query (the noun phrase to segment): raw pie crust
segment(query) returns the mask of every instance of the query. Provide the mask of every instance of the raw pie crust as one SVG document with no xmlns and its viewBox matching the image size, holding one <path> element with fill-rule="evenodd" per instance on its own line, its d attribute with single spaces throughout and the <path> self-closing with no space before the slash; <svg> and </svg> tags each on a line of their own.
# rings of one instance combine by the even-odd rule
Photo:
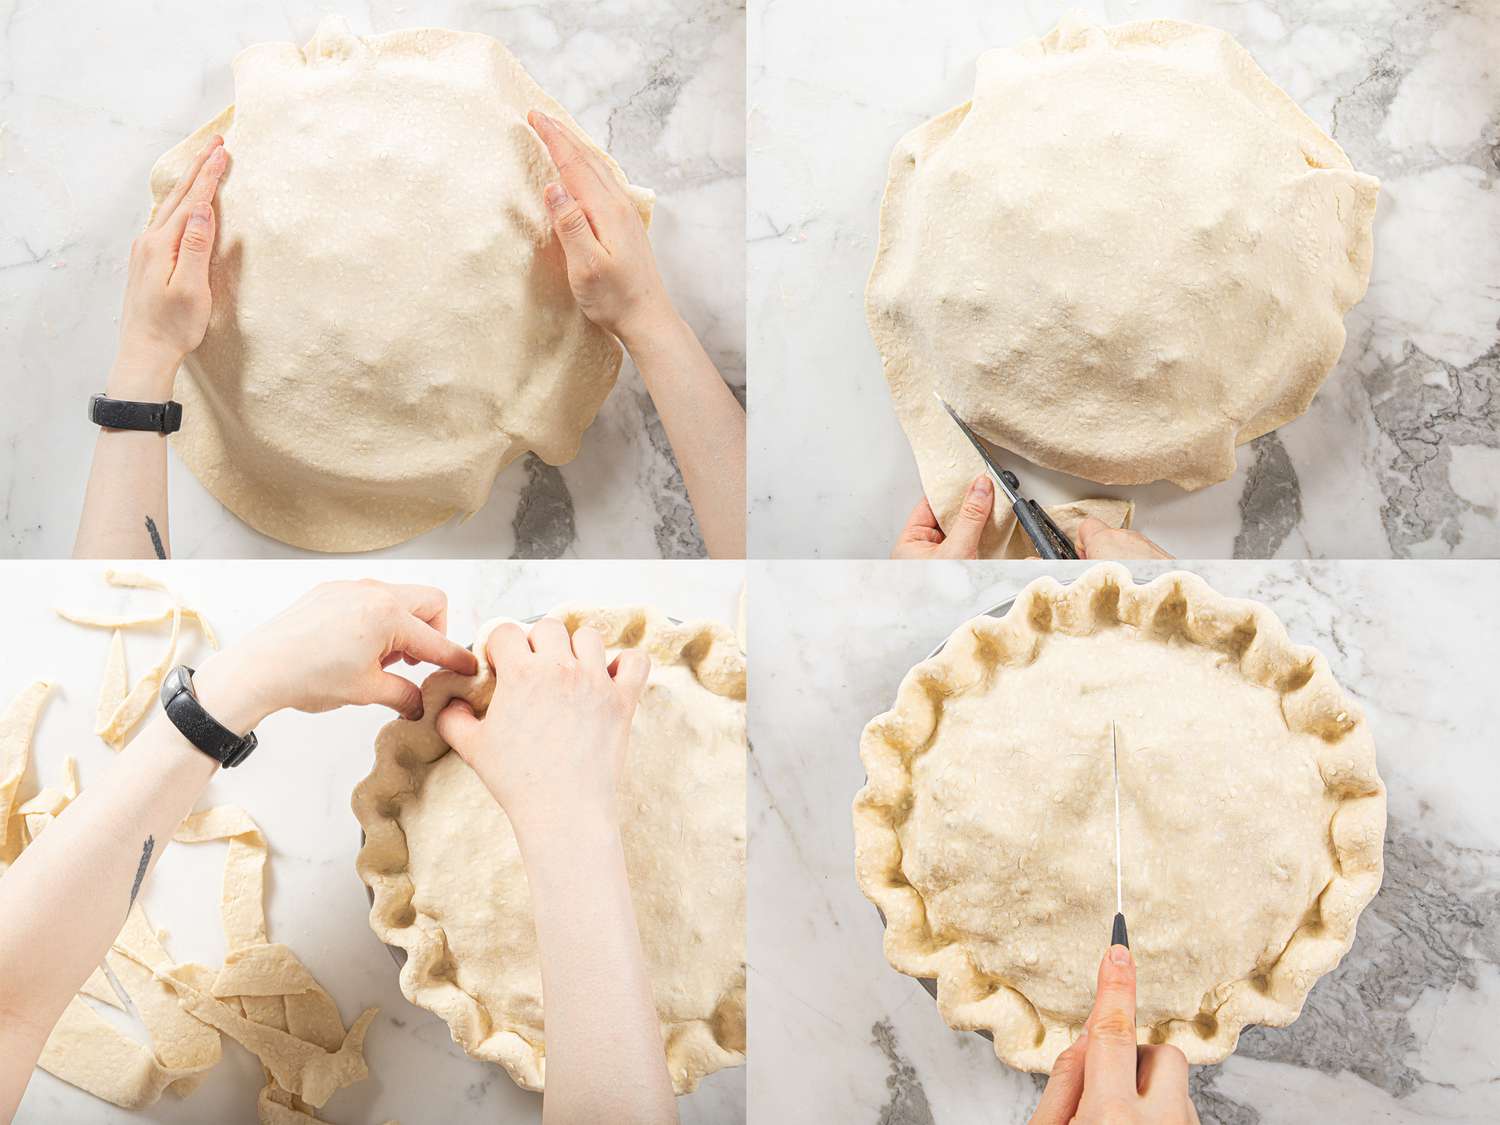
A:
<svg viewBox="0 0 1500 1125">
<path fill-rule="evenodd" d="M 947 528 L 981 463 L 932 396 L 937 391 L 986 439 L 1044 466 L 1113 486 L 1168 480 L 1190 490 L 1229 478 L 1235 470 L 1235 447 L 1301 415 L 1340 354 L 1345 338 L 1342 316 L 1363 295 L 1368 282 L 1378 181 L 1353 170 L 1347 157 L 1225 32 L 1164 19 L 1100 28 L 1072 15 L 1044 38 L 980 56 L 974 98 L 904 136 L 893 152 L 880 220 L 880 244 L 866 294 L 867 316 L 925 491 Z"/>
<path fill-rule="evenodd" d="M 669 1070 L 676 1093 L 690 1092 L 705 1074 L 745 1061 L 745 661 L 730 630 L 712 622 L 675 625 L 651 609 L 571 609 L 554 611 L 571 632 L 584 623 L 601 632 L 612 655 L 627 646 L 648 652 L 653 668 L 634 722 L 621 806 L 624 842 L 638 924 L 656 995 Z M 423 684 L 424 719 L 391 722 L 378 734 L 374 771 L 354 790 L 353 807 L 367 837 L 356 866 L 374 895 L 370 924 L 381 940 L 409 954 L 399 980 L 406 997 L 447 1021 L 454 1039 L 473 1057 L 501 1064 L 524 1089 L 543 1089 L 545 1066 L 540 970 L 525 874 L 508 819 L 471 769 L 436 734 L 436 716 L 451 698 L 463 697 L 482 715 L 494 688 L 483 644 L 491 621 L 474 647 L 481 669 L 474 678 L 438 671 Z"/>
<path fill-rule="evenodd" d="M 540 109 L 584 137 L 579 125 L 533 81 L 501 43 L 484 35 L 423 28 L 358 39 L 337 16 L 327 18 L 305 50 L 287 42 L 252 45 L 234 61 L 236 103 L 164 155 L 151 172 L 151 190 L 158 207 L 212 134 L 222 133 L 231 160 L 217 198 L 219 228 L 211 272 L 213 312 L 204 342 L 187 359 L 175 389 L 185 420 L 173 443 L 187 465 L 217 499 L 253 528 L 295 546 L 324 551 L 368 550 L 398 543 L 482 506 L 499 471 L 530 449 L 551 465 L 568 462 L 615 381 L 623 354 L 612 336 L 587 321 L 573 299 L 542 195 L 558 174 L 525 114 Z M 653 195 L 628 185 L 616 163 L 594 147 L 649 224 Z"/>
<path fill-rule="evenodd" d="M 992 1032 L 997 1057 L 1020 1070 L 1045 1071 L 1077 1035 L 1092 1006 L 1095 977 L 1116 905 L 1110 721 L 1118 723 L 1124 901 L 1138 966 L 1138 1040 L 1177 1045 L 1194 1065 L 1227 1058 L 1245 1024 L 1286 1025 L 1296 1018 L 1311 986 L 1350 949 L 1359 913 L 1381 884 L 1386 799 L 1369 730 L 1317 651 L 1293 644 L 1272 611 L 1259 603 L 1222 597 L 1193 574 L 1169 573 L 1138 587 L 1123 566 L 1104 563 L 1066 587 L 1047 577 L 1029 584 L 1004 618 L 978 617 L 958 628 L 938 655 L 910 670 L 893 709 L 868 723 L 860 746 L 869 781 L 853 803 L 857 875 L 863 891 L 886 916 L 885 953 L 898 971 L 937 981 L 939 1010 L 952 1028 Z"/>
</svg>

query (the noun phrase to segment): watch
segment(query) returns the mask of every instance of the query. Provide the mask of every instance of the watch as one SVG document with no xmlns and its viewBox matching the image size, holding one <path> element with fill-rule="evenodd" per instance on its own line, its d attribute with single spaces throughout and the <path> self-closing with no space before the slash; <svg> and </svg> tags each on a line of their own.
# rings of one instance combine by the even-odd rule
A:
<svg viewBox="0 0 1500 1125">
<path fill-rule="evenodd" d="M 252 732 L 239 736 L 222 725 L 205 710 L 196 696 L 192 680 L 194 669 L 178 664 L 164 679 L 160 693 L 161 704 L 166 714 L 182 735 L 198 749 L 227 769 L 242 763 L 258 745 L 256 735 Z"/>
<path fill-rule="evenodd" d="M 90 398 L 89 420 L 102 427 L 110 429 L 147 431 L 171 434 L 180 429 L 182 417 L 182 405 L 173 399 L 163 403 L 141 402 L 111 398 L 101 394 L 95 394 Z"/>
</svg>

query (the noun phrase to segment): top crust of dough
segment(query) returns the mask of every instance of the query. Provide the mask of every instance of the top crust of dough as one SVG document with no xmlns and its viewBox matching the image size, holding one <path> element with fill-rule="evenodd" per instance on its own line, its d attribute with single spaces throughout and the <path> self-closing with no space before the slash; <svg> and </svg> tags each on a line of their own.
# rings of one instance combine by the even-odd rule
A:
<svg viewBox="0 0 1500 1125">
<path fill-rule="evenodd" d="M 649 654 L 653 668 L 634 723 L 622 801 L 626 858 L 641 936 L 656 994 L 669 1071 L 677 1094 L 691 1091 L 705 1074 L 745 1061 L 745 840 L 744 799 L 746 662 L 728 628 L 714 622 L 674 624 L 653 610 L 565 608 L 552 612 L 571 632 L 585 623 L 600 632 L 611 653 L 632 646 Z M 480 671 L 473 678 L 439 670 L 423 683 L 424 718 L 420 722 L 394 721 L 379 732 L 374 770 L 355 788 L 352 804 L 366 837 L 357 860 L 358 873 L 373 892 L 370 925 L 383 942 L 407 950 L 400 986 L 408 999 L 447 1021 L 455 1041 L 474 1057 L 501 1064 L 524 1089 L 542 1090 L 545 1074 L 540 975 L 524 872 L 508 820 L 467 765 L 439 738 L 435 717 L 452 698 L 465 698 L 482 716 L 495 686 L 485 650 L 490 621 L 474 645 Z"/>
<path fill-rule="evenodd" d="M 205 341 L 185 362 L 174 391 L 184 407 L 184 427 L 171 439 L 187 465 L 218 500 L 255 529 L 295 546 L 322 551 L 370 550 L 398 543 L 482 506 L 499 471 L 529 450 L 553 465 L 569 461 L 619 373 L 619 345 L 577 310 L 541 194 L 557 171 L 525 118 L 535 108 L 562 122 L 601 156 L 649 224 L 653 194 L 629 185 L 620 169 L 532 79 L 501 43 L 485 35 L 424 28 L 356 38 L 339 17 L 328 17 L 306 48 L 272 42 L 246 48 L 235 60 L 236 103 L 161 157 L 150 176 L 158 207 L 212 134 L 223 134 L 231 161 L 217 198 L 219 228 L 211 276 L 215 304 Z"/>
<path fill-rule="evenodd" d="M 1363 294 L 1369 279 L 1377 180 L 1354 171 L 1345 155 L 1224 31 L 1165 19 L 1100 28 L 1075 15 L 1041 39 L 980 56 L 974 98 L 905 135 L 892 155 L 866 309 L 897 409 L 940 521 L 947 527 L 980 463 L 931 396 L 936 389 L 984 438 L 1048 467 L 1114 486 L 1168 480 L 1192 490 L 1226 479 L 1235 471 L 1235 447 L 1302 414 L 1343 348 L 1342 316 Z"/>
<path fill-rule="evenodd" d="M 885 953 L 896 970 L 938 982 L 938 1007 L 951 1027 L 992 1032 L 997 1057 L 1016 1068 L 1044 1072 L 1075 1038 L 1092 1005 L 1094 977 L 1114 911 L 1113 795 L 1108 722 L 1118 721 L 1125 905 L 1138 965 L 1140 1042 L 1176 1044 L 1193 1065 L 1219 1062 L 1231 1053 L 1245 1024 L 1285 1025 L 1296 1018 L 1312 985 L 1348 952 L 1359 914 L 1381 885 L 1386 801 L 1369 729 L 1316 650 L 1294 644 L 1267 606 L 1220 596 L 1193 574 L 1169 573 L 1138 587 L 1121 565 L 1102 563 L 1065 588 L 1049 577 L 1028 584 L 1004 618 L 978 617 L 957 629 L 937 656 L 914 667 L 902 681 L 894 708 L 869 722 L 860 745 L 868 781 L 853 805 L 857 880 L 886 918 Z"/>
</svg>

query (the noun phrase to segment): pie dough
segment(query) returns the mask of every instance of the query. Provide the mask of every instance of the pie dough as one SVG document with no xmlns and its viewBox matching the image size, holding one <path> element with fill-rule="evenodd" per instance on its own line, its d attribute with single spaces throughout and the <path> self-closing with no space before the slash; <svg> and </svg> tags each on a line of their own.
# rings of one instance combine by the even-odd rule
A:
<svg viewBox="0 0 1500 1125">
<path fill-rule="evenodd" d="M 867 317 L 927 495 L 945 528 L 982 464 L 933 396 L 935 390 L 984 438 L 1044 466 L 1114 486 L 1169 480 L 1192 490 L 1229 478 L 1235 470 L 1235 447 L 1300 416 L 1340 354 L 1345 336 L 1341 317 L 1363 294 L 1369 279 L 1378 180 L 1354 171 L 1346 156 L 1222 30 L 1161 19 L 1101 28 L 1073 15 L 1042 39 L 981 55 L 973 99 L 912 131 L 894 149 L 881 215 L 879 249 L 866 294 Z"/>
<path fill-rule="evenodd" d="M 622 351 L 611 336 L 588 321 L 573 300 L 542 192 L 559 174 L 525 116 L 538 108 L 583 136 L 581 128 L 530 78 L 503 45 L 488 36 L 428 29 L 356 38 L 337 17 L 328 17 L 305 50 L 284 42 L 251 46 L 234 60 L 236 103 L 163 156 L 152 171 L 151 189 L 158 207 L 213 133 L 222 133 L 231 160 L 217 197 L 219 228 L 211 276 L 213 311 L 205 340 L 188 358 L 175 388 L 185 416 L 173 443 L 187 465 L 218 500 L 255 529 L 298 547 L 327 551 L 367 550 L 398 543 L 482 506 L 499 470 L 529 450 L 553 465 L 570 460 L 618 374 Z M 652 193 L 628 186 L 617 164 L 594 147 L 649 223 Z"/>
<path fill-rule="evenodd" d="M 624 844 L 640 935 L 652 978 L 672 1082 L 677 1093 L 689 1092 L 705 1074 L 743 1062 L 745 1050 L 745 660 L 728 628 L 705 622 L 676 626 L 651 609 L 570 609 L 555 611 L 571 632 L 585 623 L 601 632 L 612 655 L 624 647 L 641 648 L 652 658 L 651 673 L 634 721 L 621 803 Z M 439 738 L 435 718 L 451 698 L 463 697 L 482 715 L 495 685 L 483 645 L 492 621 L 474 645 L 481 670 L 473 677 L 438 671 L 423 684 L 423 720 L 391 722 L 379 733 L 374 770 L 354 790 L 353 807 L 366 836 L 356 867 L 373 894 L 371 926 L 381 940 L 408 952 L 400 983 L 406 998 L 445 1019 L 455 1040 L 474 1058 L 500 1063 L 524 1089 L 544 1088 L 545 1061 L 540 970 L 524 869 L 506 816 L 468 765 Z"/>
<path fill-rule="evenodd" d="M 1138 1040 L 1177 1045 L 1192 1064 L 1218 1063 L 1232 1052 L 1246 1024 L 1284 1026 L 1297 1017 L 1310 987 L 1350 949 L 1358 916 L 1381 884 L 1385 799 L 1370 731 L 1316 650 L 1293 644 L 1273 612 L 1259 603 L 1222 597 L 1194 575 L 1172 572 L 1138 587 L 1118 564 L 1101 564 L 1065 588 L 1049 577 L 1030 583 L 1004 618 L 978 617 L 958 628 L 940 653 L 905 676 L 893 709 L 868 723 L 860 747 L 868 779 L 854 804 L 856 867 L 861 888 L 885 915 L 885 955 L 898 971 L 937 981 L 939 1009 L 952 1028 L 990 1031 L 998 1058 L 1017 1068 L 1044 1072 L 1077 1036 L 1092 1007 L 1095 977 L 1115 909 L 1114 814 L 1109 723 L 1117 722 L 1124 904 L 1138 967 Z"/>
</svg>

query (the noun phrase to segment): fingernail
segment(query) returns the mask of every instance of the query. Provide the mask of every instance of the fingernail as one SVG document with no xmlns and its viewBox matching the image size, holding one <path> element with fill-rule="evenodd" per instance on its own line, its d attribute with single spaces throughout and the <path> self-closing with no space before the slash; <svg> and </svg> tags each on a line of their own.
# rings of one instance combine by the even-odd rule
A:
<svg viewBox="0 0 1500 1125">
<path fill-rule="evenodd" d="M 227 151 L 222 145 L 217 147 L 208 160 L 208 164 L 214 166 L 223 164 L 227 158 Z"/>
<path fill-rule="evenodd" d="M 570 198 L 569 194 L 561 184 L 551 184 L 545 189 L 544 196 L 546 204 L 551 208 L 555 210 L 566 206 Z"/>
<path fill-rule="evenodd" d="M 212 209 L 207 203 L 200 203 L 193 206 L 190 212 L 189 223 L 199 225 L 208 225 L 212 220 Z"/>
<path fill-rule="evenodd" d="M 1089 1029 L 1087 1025 L 1085 1025 L 1080 1032 L 1076 1041 L 1081 1041 L 1086 1039 L 1089 1033 Z"/>
<path fill-rule="evenodd" d="M 987 496 L 991 494 L 993 490 L 993 484 L 990 478 L 986 475 L 981 475 L 975 479 L 972 488 L 973 493 L 977 496 Z"/>
<path fill-rule="evenodd" d="M 539 123 L 548 128 L 556 128 L 556 122 L 547 114 L 539 110 L 534 110 L 533 113 Z"/>
<path fill-rule="evenodd" d="M 1110 947 L 1109 954 L 1110 961 L 1114 964 L 1120 966 L 1128 966 L 1131 962 L 1131 953 L 1127 947 L 1120 945 Z"/>
</svg>

